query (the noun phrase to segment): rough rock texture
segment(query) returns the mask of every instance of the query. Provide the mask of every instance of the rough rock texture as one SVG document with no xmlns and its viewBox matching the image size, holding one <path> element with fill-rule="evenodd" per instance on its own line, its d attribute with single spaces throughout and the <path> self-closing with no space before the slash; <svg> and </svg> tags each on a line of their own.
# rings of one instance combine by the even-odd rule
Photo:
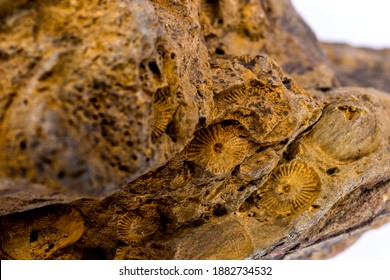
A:
<svg viewBox="0 0 390 280">
<path fill-rule="evenodd" d="M 125 0 L 109 1 L 89 0 L 81 1 L 67 0 L 11 1 L 2 0 L 0 5 L 0 172 L 1 258 L 30 259 L 285 259 L 326 258 L 349 246 L 363 231 L 390 220 L 390 96 L 377 90 L 355 87 L 338 87 L 344 76 L 329 62 L 314 35 L 286 0 L 237 1 L 229 0 L 211 1 Z"/>
<path fill-rule="evenodd" d="M 337 78 L 341 83 L 343 85 L 368 87 L 372 87 L 386 92 L 390 92 L 390 81 L 389 77 L 390 65 L 390 49 L 383 49 L 377 50 L 365 48 L 355 48 L 348 45 L 323 43 L 322 46 L 328 55 L 329 59 L 330 59 L 337 74 Z"/>
</svg>

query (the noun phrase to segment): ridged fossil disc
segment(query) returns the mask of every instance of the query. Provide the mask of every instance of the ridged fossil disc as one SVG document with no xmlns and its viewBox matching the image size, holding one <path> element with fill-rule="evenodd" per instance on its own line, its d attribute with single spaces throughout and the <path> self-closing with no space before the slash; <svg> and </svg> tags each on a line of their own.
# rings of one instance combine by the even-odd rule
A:
<svg viewBox="0 0 390 280">
<path fill-rule="evenodd" d="M 138 242 L 150 236 L 156 232 L 160 228 L 160 224 L 158 220 L 154 217 L 142 216 L 136 213 L 130 212 L 123 215 L 119 220 L 117 226 L 117 233 L 119 238 L 124 242 L 128 244 L 134 242 Z"/>
<path fill-rule="evenodd" d="M 187 154 L 188 158 L 201 165 L 214 174 L 226 173 L 242 161 L 247 153 L 248 147 L 248 141 L 244 138 L 237 136 L 232 130 L 232 128 L 225 128 L 221 125 L 215 125 L 199 131 L 187 150 Z"/>
<path fill-rule="evenodd" d="M 259 205 L 261 205 L 271 212 L 284 215 L 293 215 L 309 207 L 320 192 L 320 179 L 316 172 L 312 168 L 307 166 L 303 163 L 298 161 L 293 161 L 279 167 L 270 177 L 259 191 L 260 198 Z"/>
</svg>

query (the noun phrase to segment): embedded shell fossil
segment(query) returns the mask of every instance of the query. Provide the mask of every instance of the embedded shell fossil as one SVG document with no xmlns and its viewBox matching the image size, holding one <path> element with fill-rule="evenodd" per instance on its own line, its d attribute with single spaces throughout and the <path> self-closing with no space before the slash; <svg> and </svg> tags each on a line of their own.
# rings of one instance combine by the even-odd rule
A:
<svg viewBox="0 0 390 280">
<path fill-rule="evenodd" d="M 156 232 L 159 228 L 159 222 L 155 218 L 149 217 L 143 217 L 137 214 L 129 212 L 123 215 L 119 220 L 117 226 L 117 233 L 119 238 L 124 242 L 128 244 L 134 242 L 138 242 L 150 236 Z"/>
<path fill-rule="evenodd" d="M 234 133 L 231 128 L 227 128 L 220 125 L 215 125 L 200 131 L 192 142 L 187 150 L 187 157 L 197 163 L 204 166 L 208 170 L 214 174 L 218 174 L 227 172 L 233 168 L 243 160 L 247 152 L 249 144 L 247 140 L 236 135 Z"/>
<path fill-rule="evenodd" d="M 156 92 L 152 109 L 152 140 L 155 140 L 162 136 L 168 125 L 172 119 L 175 109 L 174 103 L 171 97 L 168 89 L 164 88 Z"/>
<path fill-rule="evenodd" d="M 320 192 L 320 179 L 316 172 L 312 168 L 307 166 L 303 163 L 298 161 L 293 161 L 279 167 L 259 190 L 258 193 L 261 198 L 258 203 L 271 212 L 284 215 L 291 215 L 301 211 L 310 206 L 310 205 Z"/>
<path fill-rule="evenodd" d="M 247 96 L 247 92 L 245 86 L 236 86 L 231 88 L 230 88 L 221 92 L 217 95 L 216 94 L 215 100 L 217 104 L 225 105 L 226 104 L 236 104 L 239 102 L 244 100 Z"/>
</svg>

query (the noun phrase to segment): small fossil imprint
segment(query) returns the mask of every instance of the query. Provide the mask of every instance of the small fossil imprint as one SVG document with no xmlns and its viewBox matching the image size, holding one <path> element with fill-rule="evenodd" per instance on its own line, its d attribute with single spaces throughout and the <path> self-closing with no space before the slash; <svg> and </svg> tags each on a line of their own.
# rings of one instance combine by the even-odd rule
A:
<svg viewBox="0 0 390 280">
<path fill-rule="evenodd" d="M 221 92 L 217 95 L 216 94 L 215 100 L 217 104 L 225 105 L 226 104 L 234 104 L 244 100 L 247 96 L 247 92 L 245 86 L 235 86 L 233 87 L 228 89 Z"/>
<path fill-rule="evenodd" d="M 177 174 L 170 183 L 170 186 L 176 189 L 176 188 L 180 188 L 186 185 L 186 184 L 189 180 L 191 177 L 191 172 L 188 166 L 184 166 L 180 169 L 179 169 Z"/>
<path fill-rule="evenodd" d="M 281 86 L 277 87 L 269 85 L 261 84 L 250 84 L 240 85 L 234 86 L 220 92 L 215 95 L 214 99 L 217 105 L 226 106 L 226 105 L 239 104 L 247 101 L 256 99 L 260 104 L 265 105 L 269 102 L 275 100 L 273 106 L 280 110 L 286 111 L 285 104 L 282 102 L 278 102 L 281 98 L 281 92 L 283 89 Z"/>
<path fill-rule="evenodd" d="M 293 161 L 277 168 L 276 170 L 266 182 L 262 188 L 257 191 L 260 196 L 258 203 L 259 206 L 263 206 L 271 212 L 283 215 L 290 215 L 295 214 L 309 207 L 310 205 L 318 195 L 320 191 L 320 179 L 316 172 L 312 168 L 307 166 L 303 163 L 298 161 Z"/>
<path fill-rule="evenodd" d="M 247 152 L 249 144 L 246 139 L 238 136 L 234 133 L 232 127 L 224 127 L 221 125 L 216 125 L 203 129 L 197 133 L 195 138 L 191 143 L 186 152 L 188 158 L 199 164 L 203 165 L 206 169 L 215 174 L 221 174 L 229 171 L 243 160 Z"/>
<path fill-rule="evenodd" d="M 253 57 L 249 55 L 243 55 L 234 57 L 236 59 L 241 63 L 244 65 L 246 65 L 251 63 L 255 63 L 255 57 Z"/>
<path fill-rule="evenodd" d="M 266 84 L 256 81 L 252 81 L 245 84 L 228 88 L 215 94 L 214 99 L 217 108 L 218 116 L 228 120 L 233 120 L 239 122 L 243 128 L 245 128 L 253 138 L 260 142 L 274 141 L 283 140 L 280 135 L 283 135 L 284 138 L 291 133 L 296 125 L 296 119 L 291 117 L 291 111 L 290 100 L 284 86 L 270 84 Z M 272 133 L 276 128 L 276 132 Z"/>
<path fill-rule="evenodd" d="M 118 222 L 117 227 L 117 232 L 118 236 L 121 240 L 127 244 L 134 242 L 139 242 L 155 233 L 160 227 L 160 221 L 156 217 L 150 216 L 146 214 L 143 216 L 137 213 L 132 212 L 128 212 L 121 217 Z"/>
<path fill-rule="evenodd" d="M 171 120 L 175 111 L 175 105 L 172 97 L 171 96 L 169 88 L 163 88 L 158 90 L 155 94 L 154 99 L 152 110 L 152 140 L 156 140 L 163 134 Z"/>
</svg>

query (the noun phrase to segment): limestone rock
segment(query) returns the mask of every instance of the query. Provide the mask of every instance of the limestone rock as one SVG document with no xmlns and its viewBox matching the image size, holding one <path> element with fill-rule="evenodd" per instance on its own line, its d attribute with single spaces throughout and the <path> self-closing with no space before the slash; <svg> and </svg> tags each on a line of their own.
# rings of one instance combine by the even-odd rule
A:
<svg viewBox="0 0 390 280">
<path fill-rule="evenodd" d="M 344 248 L 370 227 L 388 221 L 390 210 L 389 180 L 390 168 L 390 96 L 377 90 L 355 87 L 335 87 L 343 78 L 328 60 L 312 32 L 298 16 L 288 1 L 235 1 L 231 0 L 205 1 L 132 0 L 100 1 L 43 0 L 25 3 L 1 1 L 0 49 L 0 172 L 1 258 L 34 259 L 269 259 L 325 258 Z"/>
<path fill-rule="evenodd" d="M 276 59 L 280 66 L 298 82 L 302 87 L 311 88 L 315 87 L 326 88 L 333 86 L 336 80 L 325 54 L 320 47 L 314 34 L 296 12 L 289 1 L 255 0 L 244 1 L 236 0 L 215 0 L 209 1 L 201 0 L 200 19 L 203 29 L 203 34 L 209 52 L 219 55 L 227 54 L 232 55 L 256 55 L 260 53 L 266 53 Z"/>
<path fill-rule="evenodd" d="M 2 219 L 2 227 L 3 231 L 2 247 L 7 254 L 16 259 L 45 259 L 49 257 L 57 251 L 74 243 L 82 236 L 85 230 L 83 215 L 77 209 L 64 205 L 54 205 L 28 211 L 22 214 L 16 213 Z"/>
<path fill-rule="evenodd" d="M 168 45 L 172 42 L 158 24 L 158 18 L 151 2 L 139 1 L 115 1 L 101 4 L 97 1 L 38 1 L 19 12 L 4 18 L 1 27 L 0 49 L 3 79 L 0 83 L 2 94 L 1 102 L 2 112 L 0 175 L 7 178 L 24 179 L 43 186 L 42 197 L 47 198 L 59 192 L 74 198 L 89 196 L 103 196 L 118 189 L 122 183 L 161 165 L 184 146 L 193 132 L 198 119 L 193 97 L 196 93 L 195 86 L 189 83 L 188 78 L 179 79 L 185 72 L 180 65 L 183 54 L 179 47 Z M 187 40 L 186 58 L 190 60 L 205 61 L 195 37 L 194 42 Z M 161 124 L 149 116 L 163 114 L 165 119 Z M 169 123 L 171 129 L 169 134 L 161 135 L 155 131 L 166 130 Z M 34 188 L 24 183 L 24 191 L 36 193 Z M 170 109 L 160 108 L 166 106 Z"/>
<path fill-rule="evenodd" d="M 337 79 L 345 86 L 353 86 L 372 87 L 386 92 L 390 92 L 390 82 L 388 78 L 388 74 L 390 69 L 390 49 L 385 49 L 377 50 L 365 48 L 357 48 L 343 44 L 335 44 L 323 43 L 322 45 L 333 65 L 332 67 L 337 73 Z"/>
</svg>

